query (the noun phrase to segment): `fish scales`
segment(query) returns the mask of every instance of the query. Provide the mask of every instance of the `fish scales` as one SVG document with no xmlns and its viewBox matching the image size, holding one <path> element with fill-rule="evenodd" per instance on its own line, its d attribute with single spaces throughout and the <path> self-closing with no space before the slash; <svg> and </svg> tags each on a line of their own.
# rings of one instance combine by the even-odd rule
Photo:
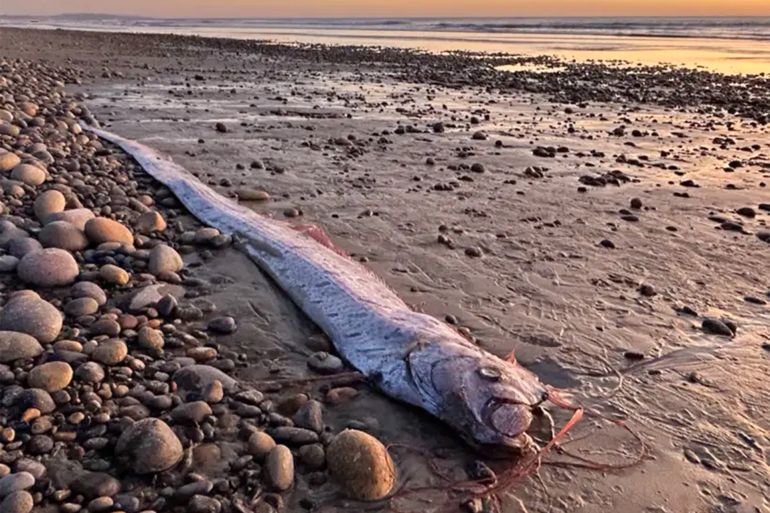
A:
<svg viewBox="0 0 770 513">
<path fill-rule="evenodd" d="M 179 165 L 148 146 L 101 129 L 83 125 L 85 129 L 118 146 L 134 158 L 146 172 L 169 188 L 181 203 L 203 223 L 240 238 L 241 247 L 329 337 L 342 358 L 367 377 L 386 394 L 427 411 L 450 425 L 472 445 L 499 445 L 518 448 L 531 419 L 530 409 L 544 400 L 547 392 L 536 376 L 518 365 L 501 359 L 480 349 L 447 324 L 431 316 L 414 311 L 381 280 L 368 269 L 283 222 L 267 218 L 215 192 Z"/>
</svg>

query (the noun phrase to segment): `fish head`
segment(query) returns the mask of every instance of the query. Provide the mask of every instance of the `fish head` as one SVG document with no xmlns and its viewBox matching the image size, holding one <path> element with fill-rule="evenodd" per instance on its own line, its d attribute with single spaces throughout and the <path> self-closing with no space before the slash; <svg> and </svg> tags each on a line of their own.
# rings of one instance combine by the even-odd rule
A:
<svg viewBox="0 0 770 513">
<path fill-rule="evenodd" d="M 447 345 L 437 344 L 432 348 L 417 353 L 409 363 L 413 378 L 436 416 L 451 426 L 474 447 L 493 450 L 502 449 L 521 451 L 529 445 L 527 431 L 533 419 L 533 409 L 547 399 L 548 391 L 536 375 L 517 364 L 509 362 L 473 347 L 461 346 L 454 351 L 446 351 Z"/>
</svg>

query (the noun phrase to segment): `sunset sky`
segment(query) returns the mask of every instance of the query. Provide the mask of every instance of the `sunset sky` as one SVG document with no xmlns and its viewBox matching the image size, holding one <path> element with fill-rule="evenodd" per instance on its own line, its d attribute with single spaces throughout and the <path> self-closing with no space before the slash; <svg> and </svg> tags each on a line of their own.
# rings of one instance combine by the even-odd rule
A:
<svg viewBox="0 0 770 513">
<path fill-rule="evenodd" d="M 135 15 L 175 17 L 347 17 L 472 16 L 565 16 L 680 15 L 700 16 L 715 15 L 757 15 L 770 16 L 770 0 L 540 0 L 536 2 L 529 0 L 127 0 L 1 0 L 0 13 L 11 14 L 108 13 Z"/>
</svg>

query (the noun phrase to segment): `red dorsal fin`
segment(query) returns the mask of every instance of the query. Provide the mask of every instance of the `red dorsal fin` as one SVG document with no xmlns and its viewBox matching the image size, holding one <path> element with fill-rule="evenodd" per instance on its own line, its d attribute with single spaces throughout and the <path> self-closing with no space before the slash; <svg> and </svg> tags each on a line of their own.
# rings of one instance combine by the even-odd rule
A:
<svg viewBox="0 0 770 513">
<path fill-rule="evenodd" d="M 329 249 L 343 256 L 349 256 L 334 244 L 323 228 L 315 224 L 294 224 L 290 227 L 308 236 Z"/>
</svg>

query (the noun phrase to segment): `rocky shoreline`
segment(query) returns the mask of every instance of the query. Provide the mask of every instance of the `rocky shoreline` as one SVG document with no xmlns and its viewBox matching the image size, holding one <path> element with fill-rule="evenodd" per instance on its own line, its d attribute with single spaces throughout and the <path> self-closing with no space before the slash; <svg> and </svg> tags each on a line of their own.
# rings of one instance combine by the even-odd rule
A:
<svg viewBox="0 0 770 513">
<path fill-rule="evenodd" d="M 40 511 L 239 511 L 443 510 L 447 481 L 488 477 L 491 471 L 445 426 L 362 385 L 331 352 L 329 341 L 228 240 L 198 224 L 122 153 L 78 131 L 76 121 L 97 119 L 112 131 L 162 150 L 218 192 L 245 202 L 260 214 L 321 224 L 340 247 L 370 268 L 413 307 L 453 324 L 487 350 L 503 357 L 515 349 L 518 360 L 552 385 L 570 390 L 578 401 L 636 428 L 650 450 L 643 465 L 613 473 L 547 465 L 565 456 L 552 451 L 536 477 L 522 480 L 505 495 L 504 512 L 707 511 L 742 513 L 761 503 L 767 481 L 763 452 L 770 441 L 763 381 L 770 369 L 767 262 L 770 165 L 766 77 L 734 77 L 663 67 L 637 68 L 534 60 L 559 71 L 502 73 L 493 66 L 518 61 L 515 56 L 433 55 L 389 49 L 288 45 L 169 36 L 3 29 L 1 154 L 3 203 L 0 261 L 5 338 L 1 426 L 11 438 L 1 441 L 9 511 L 23 511 L 29 495 Z M 625 433 L 589 418 L 575 428 L 567 450 L 593 460 L 622 463 L 632 459 L 638 446 Z M 137 474 L 137 446 L 120 440 L 125 434 L 147 429 L 182 459 L 165 471 L 154 458 Z M 383 495 L 394 477 L 381 444 L 360 433 L 367 432 L 388 445 L 398 467 L 397 490 L 420 488 L 423 492 L 363 505 L 350 499 Z M 350 456 L 350 443 L 361 445 L 381 473 L 337 470 L 333 447 Z M 104 488 L 83 494 L 75 475 Z M 335 476 L 374 478 L 370 483 L 341 483 Z M 556 426 L 568 421 L 566 412 L 552 410 Z M 510 468 L 510 462 L 485 461 L 499 472 Z M 480 512 L 489 505 L 473 500 L 466 508 Z M 354 439 L 332 442 L 348 427 Z"/>
<path fill-rule="evenodd" d="M 390 492 L 396 472 L 380 441 L 360 431 L 348 430 L 337 436 L 324 424 L 323 404 L 305 394 L 267 395 L 232 378 L 234 368 L 247 365 L 244 355 L 221 347 L 217 338 L 235 333 L 239 326 L 233 316 L 219 315 L 213 303 L 200 301 L 214 285 L 196 276 L 196 269 L 231 245 L 231 238 L 190 219 L 169 191 L 155 183 L 124 154 L 82 131 L 79 122 L 94 122 L 86 107 L 63 91 L 75 77 L 67 70 L 24 61 L 0 62 L 0 163 L 3 219 L 0 223 L 0 262 L 3 304 L 0 314 L 0 381 L 2 385 L 0 420 L 0 512 L 59 511 L 63 513 L 122 511 L 189 511 L 195 513 L 250 511 L 260 502 L 279 508 L 282 493 L 294 486 L 295 468 L 317 484 L 326 480 L 326 461 L 351 498 L 380 499 Z M 324 351 L 312 354 L 308 365 L 325 374 L 344 372 L 341 361 Z M 221 466 L 220 477 L 212 478 L 195 470 L 204 466 Z M 356 391 L 344 388 L 328 392 L 341 398 Z M 364 469 L 354 456 L 369 458 Z"/>
</svg>

